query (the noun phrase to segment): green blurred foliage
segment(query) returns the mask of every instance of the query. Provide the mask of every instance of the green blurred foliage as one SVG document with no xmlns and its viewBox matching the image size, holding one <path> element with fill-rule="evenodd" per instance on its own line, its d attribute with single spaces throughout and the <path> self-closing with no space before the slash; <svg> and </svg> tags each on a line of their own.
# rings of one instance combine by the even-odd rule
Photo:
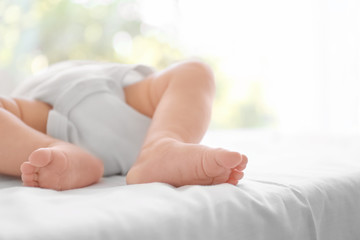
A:
<svg viewBox="0 0 360 240">
<path fill-rule="evenodd" d="M 141 33 L 142 21 L 138 18 L 126 19 L 121 15 L 119 10 L 135 3 L 135 1 L 112 1 L 107 4 L 89 7 L 66 0 L 53 0 L 31 1 L 13 1 L 6 4 L 2 3 L 0 9 L 2 17 L 0 32 L 2 39 L 0 58 L 2 66 L 15 65 L 19 62 L 24 62 L 27 55 L 29 61 L 38 54 L 42 54 L 46 56 L 50 64 L 56 62 L 69 59 L 88 59 L 112 61 L 120 61 L 126 63 L 141 61 L 152 64 L 156 67 L 162 67 L 182 57 L 179 51 L 169 43 L 159 41 L 152 36 L 146 36 Z M 114 51 L 114 36 L 119 32 L 125 32 L 134 40 L 132 49 L 137 50 L 130 54 L 124 54 Z M 166 51 L 156 51 L 162 48 Z M 26 67 L 31 63 L 27 62 Z M 120 40 L 118 44 L 122 44 Z"/>
<path fill-rule="evenodd" d="M 263 95 L 261 85 L 259 82 L 254 81 L 251 85 L 248 92 L 246 98 L 226 103 L 226 98 L 222 101 L 218 100 L 214 106 L 219 110 L 215 113 L 220 115 L 223 117 L 218 117 L 214 116 L 213 126 L 221 128 L 237 128 L 241 127 L 252 128 L 269 127 L 273 127 L 275 123 L 275 118 L 274 114 L 270 111 L 263 99 Z"/>
<path fill-rule="evenodd" d="M 17 0 L 1 0 L 0 5 L 0 74 L 8 76 L 14 85 L 23 80 L 30 75 L 52 63 L 72 59 L 86 59 L 121 62 L 126 63 L 141 63 L 148 64 L 160 70 L 174 62 L 190 57 L 181 48 L 177 42 L 168 37 L 159 30 L 142 22 L 139 14 L 136 10 L 136 0 L 117 0 L 87 1 L 94 4 L 81 4 L 82 0 L 43 0 L 39 1 Z M 262 100 L 260 87 L 255 84 L 250 90 L 247 98 L 234 102 L 228 102 L 227 93 L 231 87 L 229 78 L 219 68 L 218 60 L 212 56 L 196 56 L 213 66 L 217 84 L 217 93 L 213 113 L 212 127 L 217 128 L 262 127 L 271 125 L 274 119 Z"/>
</svg>

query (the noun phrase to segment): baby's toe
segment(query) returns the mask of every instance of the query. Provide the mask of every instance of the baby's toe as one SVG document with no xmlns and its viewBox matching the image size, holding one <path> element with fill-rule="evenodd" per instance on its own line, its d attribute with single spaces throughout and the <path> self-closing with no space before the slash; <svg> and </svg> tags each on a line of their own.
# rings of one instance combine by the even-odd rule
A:
<svg viewBox="0 0 360 240">
<path fill-rule="evenodd" d="M 246 167 L 248 162 L 248 160 L 247 156 L 242 154 L 241 157 L 242 155 L 242 159 L 241 163 L 234 168 L 235 169 L 239 171 L 243 171 Z"/>
<path fill-rule="evenodd" d="M 244 175 L 244 173 L 235 169 L 234 169 L 231 174 L 230 173 L 229 179 L 233 179 L 238 180 L 242 179 Z"/>
<path fill-rule="evenodd" d="M 237 185 L 239 180 L 243 178 L 244 174 L 244 173 L 236 169 L 233 169 L 229 176 L 228 180 L 225 182 L 227 183 L 235 185 Z"/>
<path fill-rule="evenodd" d="M 224 150 L 218 150 L 216 155 L 215 157 L 218 164 L 223 167 L 227 169 L 235 168 L 237 166 L 242 162 L 242 156 L 240 153 L 236 152 L 232 152 Z"/>
<path fill-rule="evenodd" d="M 29 182 L 34 181 L 34 174 L 22 174 L 21 177 L 23 182 Z"/>
<path fill-rule="evenodd" d="M 228 183 L 233 185 L 237 185 L 238 184 L 238 180 L 230 178 L 231 179 L 228 179 L 226 183 Z"/>
<path fill-rule="evenodd" d="M 28 162 L 25 162 L 21 165 L 20 170 L 22 174 L 32 174 L 36 172 L 37 172 L 37 170 L 38 168 L 33 165 L 32 164 Z"/>
<path fill-rule="evenodd" d="M 36 181 L 37 175 L 38 174 L 23 174 L 22 173 L 21 178 L 23 182 L 24 186 L 37 187 L 38 187 L 38 182 Z"/>
<path fill-rule="evenodd" d="M 40 148 L 31 153 L 31 154 L 29 157 L 29 162 L 33 165 L 37 167 L 44 167 L 48 165 L 51 161 L 52 157 L 52 153 L 50 149 L 46 148 Z"/>
</svg>

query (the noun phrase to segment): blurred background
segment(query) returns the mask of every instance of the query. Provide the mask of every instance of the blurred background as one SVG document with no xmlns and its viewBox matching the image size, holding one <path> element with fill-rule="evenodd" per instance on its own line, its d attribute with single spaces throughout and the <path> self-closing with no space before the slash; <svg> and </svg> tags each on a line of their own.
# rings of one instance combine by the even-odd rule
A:
<svg viewBox="0 0 360 240">
<path fill-rule="evenodd" d="M 211 128 L 242 128 L 271 129 L 288 132 L 360 133 L 360 2 L 356 0 L 251 0 L 43 0 L 39 1 L 17 0 L 0 0 L 0 94 L 8 95 L 17 84 L 53 63 L 70 59 L 86 59 L 148 64 L 158 69 L 162 69 L 172 63 L 189 58 L 201 59 L 211 65 L 216 75 L 217 91 Z"/>
</svg>

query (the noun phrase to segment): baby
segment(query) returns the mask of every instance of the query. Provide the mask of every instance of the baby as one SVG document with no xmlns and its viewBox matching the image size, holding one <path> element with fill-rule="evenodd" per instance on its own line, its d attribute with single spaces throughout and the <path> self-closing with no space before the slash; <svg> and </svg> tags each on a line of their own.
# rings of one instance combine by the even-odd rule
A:
<svg viewBox="0 0 360 240">
<path fill-rule="evenodd" d="M 195 184 L 204 185 L 227 183 L 236 185 L 243 175 L 247 162 L 246 155 L 219 148 L 210 148 L 199 144 L 208 127 L 215 90 L 213 75 L 209 67 L 202 62 L 188 61 L 178 63 L 158 72 L 144 65 L 128 65 L 116 63 L 85 61 L 67 61 L 52 66 L 23 84 L 15 91 L 12 97 L 0 97 L 0 173 L 15 176 L 21 176 L 24 185 L 59 190 L 65 190 L 84 187 L 98 182 L 102 177 L 117 174 L 127 174 L 126 178 L 127 184 L 158 182 L 168 183 L 176 187 Z"/>
</svg>

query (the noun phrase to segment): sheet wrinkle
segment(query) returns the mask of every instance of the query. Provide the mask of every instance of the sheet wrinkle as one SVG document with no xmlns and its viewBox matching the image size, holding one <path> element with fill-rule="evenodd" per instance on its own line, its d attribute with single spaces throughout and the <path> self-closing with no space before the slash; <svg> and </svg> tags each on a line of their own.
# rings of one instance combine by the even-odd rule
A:
<svg viewBox="0 0 360 240">
<path fill-rule="evenodd" d="M 312 236 L 315 236 L 314 240 L 317 240 L 318 238 L 318 227 L 316 223 L 315 212 L 314 214 L 313 209 L 309 200 L 300 190 L 298 190 L 296 186 L 290 185 L 289 188 L 292 192 L 298 199 L 299 201 L 303 203 L 304 206 L 306 206 L 306 210 L 308 210 L 308 215 L 312 217 L 311 218 L 307 220 L 312 222 L 310 224 L 312 227 Z"/>
<path fill-rule="evenodd" d="M 249 181 L 265 184 L 271 185 L 287 188 L 289 188 L 290 185 L 277 182 L 271 181 L 261 180 L 248 178 L 247 180 Z"/>
</svg>

